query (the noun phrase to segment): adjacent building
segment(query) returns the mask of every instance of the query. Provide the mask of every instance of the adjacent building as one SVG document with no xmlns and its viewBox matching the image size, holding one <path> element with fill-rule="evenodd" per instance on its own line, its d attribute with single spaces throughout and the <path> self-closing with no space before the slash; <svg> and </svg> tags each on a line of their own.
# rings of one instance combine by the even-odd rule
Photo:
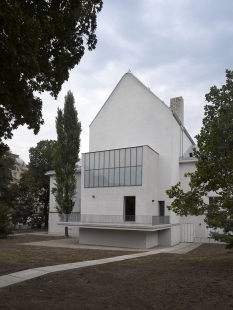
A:
<svg viewBox="0 0 233 310">
<path fill-rule="evenodd" d="M 12 153 L 9 153 L 9 157 L 10 156 L 15 159 L 14 167 L 13 168 L 11 172 L 12 172 L 13 182 L 19 182 L 20 179 L 22 174 L 23 173 L 28 170 L 28 169 L 25 162 L 19 157 L 20 156 Z"/>
</svg>

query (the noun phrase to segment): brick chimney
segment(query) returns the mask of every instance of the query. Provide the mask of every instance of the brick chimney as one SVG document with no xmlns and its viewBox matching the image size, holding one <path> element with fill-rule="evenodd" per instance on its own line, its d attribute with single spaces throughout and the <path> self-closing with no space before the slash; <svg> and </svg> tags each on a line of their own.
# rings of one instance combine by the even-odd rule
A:
<svg viewBox="0 0 233 310">
<path fill-rule="evenodd" d="M 170 106 L 175 113 L 178 117 L 184 126 L 184 101 L 182 96 L 178 97 L 172 98 L 170 100 Z"/>
</svg>

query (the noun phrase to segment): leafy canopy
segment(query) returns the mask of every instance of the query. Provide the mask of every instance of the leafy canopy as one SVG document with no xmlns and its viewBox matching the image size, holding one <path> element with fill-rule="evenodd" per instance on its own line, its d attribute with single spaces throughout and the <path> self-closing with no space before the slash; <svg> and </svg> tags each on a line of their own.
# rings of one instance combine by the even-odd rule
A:
<svg viewBox="0 0 233 310">
<path fill-rule="evenodd" d="M 185 176 L 190 178 L 189 186 L 190 190 L 185 193 L 180 187 L 180 183 L 176 184 L 166 191 L 169 197 L 174 199 L 168 209 L 172 210 L 180 215 L 198 215 L 205 214 L 205 221 L 209 227 L 218 228 L 223 228 L 225 234 L 213 233 L 212 236 L 217 240 L 227 242 L 229 247 L 233 247 L 233 157 L 233 71 L 226 70 L 226 84 L 219 88 L 215 86 L 211 87 L 209 93 L 205 96 L 208 103 L 205 107 L 205 115 L 200 133 L 196 136 L 197 142 L 197 149 L 193 151 L 197 159 L 196 170 L 194 173 L 187 173 Z M 206 203 L 204 197 L 208 195 L 212 190 L 218 198 L 216 203 L 216 199 L 210 203 Z"/>
<path fill-rule="evenodd" d="M 42 102 L 40 98 L 34 95 L 35 91 L 40 92 L 47 91 L 56 98 L 63 84 L 69 77 L 69 70 L 79 63 L 84 53 L 86 43 L 89 50 L 95 49 L 97 41 L 95 32 L 97 27 L 97 15 L 101 10 L 103 5 L 102 0 L 0 0 L 0 7 L 0 121 L 0 155 L 9 148 L 3 143 L 2 139 L 11 139 L 13 134 L 12 131 L 20 125 L 26 124 L 29 129 L 33 129 L 36 135 L 39 131 L 40 127 L 44 122 L 42 116 Z"/>
<path fill-rule="evenodd" d="M 25 225 L 34 217 L 36 213 L 40 212 L 40 203 L 37 194 L 36 181 L 35 177 L 30 170 L 26 170 L 21 176 L 20 181 L 11 185 L 11 191 L 14 198 L 13 203 L 12 213 L 13 217 L 13 221 L 16 225 L 19 221 L 19 223 L 23 223 Z"/>
<path fill-rule="evenodd" d="M 9 207 L 4 202 L 0 200 L 0 237 L 7 237 L 7 235 L 12 234 L 12 226 L 10 224 L 9 218 L 8 216 L 10 215 L 9 211 Z"/>
<path fill-rule="evenodd" d="M 74 97 L 70 90 L 65 97 L 64 111 L 58 108 L 58 113 L 56 118 L 56 122 L 57 140 L 55 147 L 53 165 L 56 174 L 55 179 L 55 186 L 52 190 L 55 197 L 56 203 L 56 207 L 59 213 L 69 214 L 72 212 L 75 202 L 76 186 L 76 182 L 75 173 L 77 164 L 79 159 L 80 143 L 81 124 L 78 119 L 77 111 L 74 105 Z"/>
<path fill-rule="evenodd" d="M 24 219 L 28 217 L 33 217 L 37 216 L 36 212 L 39 212 L 43 218 L 46 228 L 48 225 L 48 208 L 49 204 L 50 182 L 49 177 L 45 175 L 46 172 L 53 169 L 52 164 L 53 156 L 52 156 L 54 149 L 56 141 L 52 140 L 42 140 L 37 143 L 36 147 L 31 147 L 29 150 L 29 156 L 30 160 L 28 166 L 28 172 L 23 173 L 19 183 L 14 186 L 16 192 L 15 207 L 14 206 L 15 213 L 15 217 L 20 217 Z"/>
<path fill-rule="evenodd" d="M 10 185 L 13 180 L 12 175 L 12 171 L 14 167 L 15 159 L 10 156 L 8 152 L 5 152 L 1 158 L 0 161 L 0 199 L 1 201 L 5 201 L 6 203 L 10 202 L 11 198 L 10 200 L 11 194 Z"/>
</svg>

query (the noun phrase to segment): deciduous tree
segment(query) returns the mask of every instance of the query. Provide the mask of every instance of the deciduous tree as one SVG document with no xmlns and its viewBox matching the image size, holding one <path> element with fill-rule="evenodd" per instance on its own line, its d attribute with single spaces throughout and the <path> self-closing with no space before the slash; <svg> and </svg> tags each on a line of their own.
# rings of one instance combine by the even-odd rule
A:
<svg viewBox="0 0 233 310">
<path fill-rule="evenodd" d="M 233 247 L 233 71 L 226 70 L 226 84 L 219 88 L 215 86 L 211 87 L 210 91 L 206 96 L 206 100 L 209 104 L 205 105 L 205 115 L 200 133 L 196 136 L 197 142 L 197 149 L 193 152 L 198 160 L 196 167 L 195 173 L 188 173 L 184 176 L 190 178 L 190 190 L 185 193 L 180 187 L 180 183 L 173 186 L 167 193 L 169 197 L 175 199 L 168 208 L 180 215 L 198 215 L 205 214 L 205 221 L 209 227 L 216 228 L 223 228 L 224 233 L 222 234 L 215 232 L 211 235 L 217 240 L 228 242 L 228 247 Z M 217 202 L 205 203 L 203 197 L 208 195 L 212 190 L 218 197 Z"/>
<path fill-rule="evenodd" d="M 10 213 L 9 208 L 10 210 L 12 194 L 10 187 L 13 177 L 12 179 L 12 174 L 11 170 L 12 170 L 15 162 L 13 158 L 6 152 L 7 153 L 4 153 L 0 161 L 0 236 L 4 236 L 5 238 L 10 232 L 11 234 L 11 230 L 9 226 L 9 219 L 7 215 Z"/>
<path fill-rule="evenodd" d="M 14 224 L 21 223 L 25 225 L 29 223 L 36 215 L 41 213 L 39 200 L 38 195 L 39 190 L 36 186 L 36 181 L 35 177 L 32 172 L 29 170 L 23 173 L 19 182 L 11 185 L 11 190 L 13 198 L 13 206 L 12 210 L 13 220 Z"/>
<path fill-rule="evenodd" d="M 42 102 L 40 98 L 34 95 L 35 91 L 40 92 L 47 91 L 56 98 L 63 84 L 69 77 L 69 71 L 80 62 L 85 50 L 85 42 L 89 50 L 93 50 L 96 46 L 97 40 L 95 32 L 97 27 L 97 15 L 102 9 L 102 0 L 0 0 L 0 7 L 0 121 L 0 157 L 7 148 L 7 145 L 3 143 L 2 139 L 10 139 L 13 134 L 13 130 L 25 124 L 37 134 L 43 122 L 42 113 Z"/>
<path fill-rule="evenodd" d="M 12 172 L 11 172 L 13 169 L 15 161 L 14 158 L 11 157 L 8 152 L 5 152 L 1 158 L 0 161 L 0 199 L 1 201 L 5 201 L 7 204 L 10 200 L 10 193 L 11 195 L 10 185 L 13 179 L 12 176 Z"/>
<path fill-rule="evenodd" d="M 4 201 L 0 200 L 0 237 L 8 237 L 6 236 L 12 233 L 12 228 L 9 224 L 9 207 Z"/>
<path fill-rule="evenodd" d="M 52 190 L 56 201 L 56 207 L 60 215 L 61 214 L 65 214 L 68 222 L 68 216 L 72 211 L 75 203 L 76 185 L 76 180 L 75 176 L 76 166 L 79 160 L 80 142 L 81 124 L 78 119 L 77 111 L 74 105 L 74 97 L 71 91 L 69 91 L 65 98 L 64 110 L 58 109 L 56 120 L 57 141 L 55 146 L 53 166 L 56 174 L 55 179 L 55 186 Z M 65 233 L 68 237 L 68 227 L 65 227 Z"/>
<path fill-rule="evenodd" d="M 48 225 L 48 210 L 49 202 L 50 182 L 49 177 L 45 175 L 46 172 L 53 169 L 52 163 L 53 157 L 53 153 L 56 141 L 52 140 L 43 140 L 38 142 L 36 147 L 31 147 L 29 150 L 29 156 L 30 160 L 28 165 L 30 173 L 32 174 L 34 182 L 33 186 L 35 190 L 34 195 L 39 201 L 43 206 L 43 212 L 46 228 Z"/>
<path fill-rule="evenodd" d="M 33 219 L 34 218 L 39 216 L 42 217 L 46 228 L 48 225 L 48 214 L 49 198 L 50 184 L 49 177 L 45 175 L 46 172 L 53 169 L 52 164 L 52 155 L 54 150 L 55 140 L 43 140 L 37 143 L 36 147 L 31 147 L 29 150 L 29 156 L 30 160 L 28 166 L 28 170 L 22 174 L 20 181 L 16 184 L 13 184 L 11 187 L 12 196 L 14 197 L 14 222 L 21 220 L 25 223 L 29 217 Z"/>
</svg>

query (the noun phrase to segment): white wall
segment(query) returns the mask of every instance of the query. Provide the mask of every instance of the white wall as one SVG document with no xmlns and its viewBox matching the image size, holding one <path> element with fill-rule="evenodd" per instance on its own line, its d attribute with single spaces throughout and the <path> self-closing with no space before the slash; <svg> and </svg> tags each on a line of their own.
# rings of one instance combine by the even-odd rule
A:
<svg viewBox="0 0 233 310">
<path fill-rule="evenodd" d="M 53 234 L 64 235 L 65 233 L 65 225 L 60 225 L 56 224 L 59 222 L 59 216 L 57 212 L 54 212 L 49 214 L 49 234 Z M 79 233 L 79 229 L 78 227 L 70 226 L 69 228 L 68 226 L 68 231 L 69 235 L 74 237 L 78 237 Z"/>
<path fill-rule="evenodd" d="M 181 224 L 185 224 L 189 223 L 194 224 L 195 230 L 195 235 L 196 241 L 205 242 L 203 241 L 208 242 L 207 238 L 208 236 L 208 231 L 206 223 L 204 222 L 205 216 L 206 215 L 194 216 L 190 216 L 190 215 L 186 217 L 184 216 L 180 217 L 180 222 Z M 180 176 L 181 186 L 185 193 L 186 192 L 190 189 L 189 184 L 190 178 L 188 177 L 189 178 L 184 177 L 184 174 L 188 172 L 194 172 L 196 169 L 195 162 L 184 162 L 180 164 Z M 208 195 L 203 197 L 204 202 L 208 204 L 209 202 L 209 196 L 214 196 L 217 194 L 211 191 Z"/>
<path fill-rule="evenodd" d="M 180 127 L 169 108 L 130 73 L 123 76 L 119 83 L 102 108 L 90 126 L 90 152 L 104 150 L 144 145 L 148 145 L 159 154 L 158 177 L 158 200 L 165 201 L 166 206 L 170 204 L 170 200 L 164 192 L 179 181 L 179 172 L 180 140 L 181 140 Z M 166 210 L 166 214 L 171 216 L 172 223 L 179 222 L 179 218 L 172 212 Z M 191 143 L 184 133 L 184 147 Z"/>
<path fill-rule="evenodd" d="M 144 145 L 143 150 L 144 154 L 145 154 L 144 158 L 143 163 L 145 167 L 145 179 L 146 201 L 146 214 L 151 215 L 159 215 L 159 207 L 158 203 L 159 199 L 159 193 L 158 189 L 159 181 L 158 179 L 159 175 L 159 162 L 160 158 L 159 154 L 155 153 L 150 147 L 145 147 Z M 154 202 L 151 201 L 154 200 Z M 145 210 L 145 205 L 144 208 Z"/>
<path fill-rule="evenodd" d="M 75 173 L 76 181 L 76 188 L 75 203 L 74 207 L 73 212 L 80 212 L 80 208 L 81 192 L 81 171 L 79 171 Z M 50 175 L 50 207 L 49 211 L 52 212 L 56 212 L 56 203 L 54 195 L 51 192 L 52 188 L 54 187 L 55 179 L 55 175 Z"/>
<path fill-rule="evenodd" d="M 110 230 L 100 229 L 88 228 L 90 229 L 84 228 L 80 228 L 80 232 L 79 243 L 82 244 L 98 245 L 107 246 L 123 247 L 128 248 L 135 248 L 144 249 L 153 247 L 158 245 L 158 231 L 150 232 L 142 231 L 120 230 Z"/>
<path fill-rule="evenodd" d="M 158 215 L 158 208 L 157 204 L 158 196 L 157 189 L 158 167 L 159 155 L 150 148 L 146 146 L 143 146 L 143 156 L 142 179 L 142 186 L 103 187 L 93 188 L 84 188 L 84 165 L 82 165 L 82 171 L 81 175 L 82 183 L 82 214 L 109 215 L 124 215 L 124 196 L 136 196 L 136 215 Z M 151 200 L 155 200 L 154 204 Z M 84 162 L 83 157 L 82 158 L 82 162 Z"/>
<path fill-rule="evenodd" d="M 50 175 L 50 196 L 49 217 L 49 233 L 63 234 L 64 232 L 64 226 L 56 224 L 59 222 L 59 217 L 56 208 L 56 203 L 54 195 L 51 193 L 51 189 L 54 187 L 55 179 L 55 175 Z M 81 172 L 79 171 L 75 173 L 76 181 L 76 189 L 77 193 L 76 194 L 76 199 L 74 207 L 73 212 L 80 212 L 81 204 Z M 69 227 L 69 234 L 72 236 L 78 236 L 78 234 L 79 228 Z"/>
</svg>

